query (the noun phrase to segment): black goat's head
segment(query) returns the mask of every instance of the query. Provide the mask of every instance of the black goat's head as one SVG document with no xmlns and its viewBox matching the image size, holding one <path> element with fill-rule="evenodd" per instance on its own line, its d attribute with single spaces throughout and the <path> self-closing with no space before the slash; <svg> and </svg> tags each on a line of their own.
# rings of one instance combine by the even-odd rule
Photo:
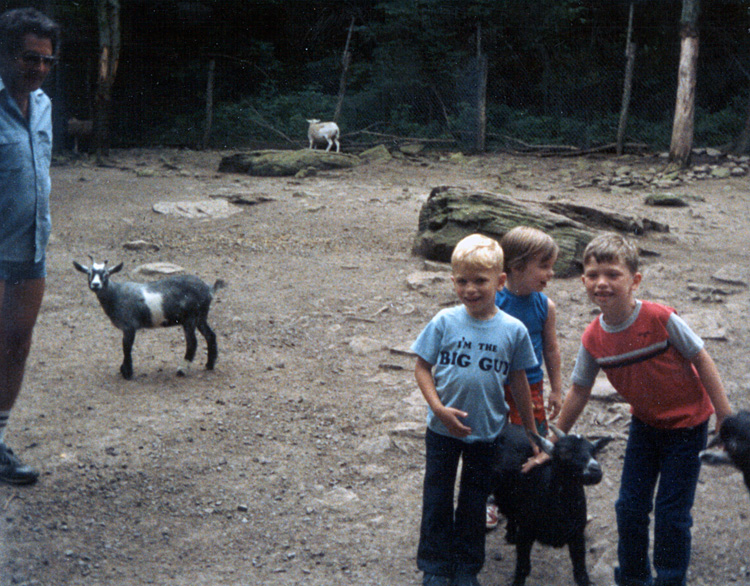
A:
<svg viewBox="0 0 750 586">
<path fill-rule="evenodd" d="M 106 287 L 109 280 L 109 276 L 118 272 L 124 267 L 122 262 L 111 268 L 106 267 L 108 262 L 106 259 L 103 263 L 97 263 L 92 259 L 91 267 L 84 266 L 73 260 L 73 265 L 78 271 L 88 275 L 88 280 L 89 288 L 95 292 L 102 290 Z"/>
<path fill-rule="evenodd" d="M 709 448 L 700 453 L 700 457 L 703 462 L 710 465 L 731 464 L 743 472 L 746 485 L 750 491 L 750 411 L 740 411 L 725 418 L 722 424 L 719 435 L 710 443 Z M 719 444 L 723 444 L 723 449 L 713 449 Z"/>
<path fill-rule="evenodd" d="M 597 454 L 611 441 L 612 437 L 603 437 L 592 442 L 578 434 L 565 434 L 551 424 L 550 428 L 558 438 L 551 453 L 552 461 L 566 474 L 578 480 L 584 485 L 592 485 L 597 484 L 601 481 L 603 474 L 602 469 L 596 458 Z"/>
</svg>

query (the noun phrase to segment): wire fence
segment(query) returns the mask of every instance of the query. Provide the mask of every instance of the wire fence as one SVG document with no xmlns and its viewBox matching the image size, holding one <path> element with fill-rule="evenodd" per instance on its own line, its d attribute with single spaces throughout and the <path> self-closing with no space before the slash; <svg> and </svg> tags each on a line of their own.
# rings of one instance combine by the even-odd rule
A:
<svg viewBox="0 0 750 586">
<path fill-rule="evenodd" d="M 535 59 L 525 55 L 513 59 L 493 49 L 480 56 L 466 56 L 429 71 L 424 68 L 419 47 L 403 46 L 398 53 L 381 60 L 380 69 L 368 63 L 368 75 L 360 77 L 346 89 L 339 121 L 344 142 L 354 149 L 389 140 L 397 142 L 416 138 L 440 148 L 497 150 L 592 149 L 616 142 L 622 99 L 626 56 L 599 55 L 582 47 L 579 53 L 544 51 Z M 126 58 L 122 65 L 122 79 L 113 96 L 111 139 L 112 146 L 168 145 L 197 146 L 204 141 L 207 61 L 198 57 L 176 64 L 157 59 L 142 47 L 138 55 Z M 307 119 L 332 117 L 338 100 L 338 71 L 331 69 L 329 87 L 288 88 L 279 78 L 244 97 L 216 95 L 209 143 L 211 147 L 256 147 L 299 148 L 306 145 Z M 644 53 L 637 53 L 625 142 L 633 148 L 661 150 L 669 148 L 677 84 L 677 52 L 670 53 L 667 63 Z M 721 146 L 736 140 L 744 127 L 748 108 L 743 82 L 726 90 L 717 80 L 748 79 L 739 59 L 725 60 L 717 67 L 705 65 L 697 80 L 695 146 Z M 92 63 L 82 60 L 65 63 L 59 73 L 70 82 L 53 88 L 60 117 L 87 117 L 90 100 L 80 85 L 92 76 L 84 69 Z M 230 61 L 216 62 L 215 87 L 230 88 L 249 73 Z M 728 53 L 728 48 L 712 47 L 713 54 Z M 164 71 L 153 69 L 163 63 Z"/>
</svg>

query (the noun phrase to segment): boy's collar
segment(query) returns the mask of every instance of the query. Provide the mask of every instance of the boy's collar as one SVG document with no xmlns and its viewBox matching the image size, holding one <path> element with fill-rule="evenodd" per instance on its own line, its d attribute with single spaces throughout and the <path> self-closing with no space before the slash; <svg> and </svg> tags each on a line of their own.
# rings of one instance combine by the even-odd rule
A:
<svg viewBox="0 0 750 586">
<path fill-rule="evenodd" d="M 600 314 L 599 321 L 605 332 L 614 333 L 623 331 L 632 325 L 638 317 L 642 304 L 640 300 L 634 298 L 635 305 L 628 317 L 620 323 L 612 325 L 606 322 L 603 314 Z"/>
</svg>

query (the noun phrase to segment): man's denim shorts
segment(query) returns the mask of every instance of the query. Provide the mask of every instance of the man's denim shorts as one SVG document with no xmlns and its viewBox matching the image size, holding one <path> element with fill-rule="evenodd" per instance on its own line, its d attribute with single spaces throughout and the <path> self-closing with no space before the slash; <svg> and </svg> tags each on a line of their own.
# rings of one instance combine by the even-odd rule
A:
<svg viewBox="0 0 750 586">
<path fill-rule="evenodd" d="M 47 274 L 46 267 L 46 258 L 39 261 L 6 261 L 0 260 L 0 280 L 15 284 L 25 280 L 45 278 Z"/>
</svg>

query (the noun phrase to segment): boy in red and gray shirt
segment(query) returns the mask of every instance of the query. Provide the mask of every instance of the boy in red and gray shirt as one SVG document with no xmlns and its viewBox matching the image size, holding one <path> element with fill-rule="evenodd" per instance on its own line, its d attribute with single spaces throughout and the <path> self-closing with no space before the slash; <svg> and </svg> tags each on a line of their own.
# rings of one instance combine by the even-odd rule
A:
<svg viewBox="0 0 750 586">
<path fill-rule="evenodd" d="M 587 403 L 596 376 L 602 368 L 610 382 L 631 406 L 632 417 L 625 455 L 619 496 L 615 506 L 619 536 L 618 551 L 619 567 L 615 569 L 615 581 L 620 586 L 681 586 L 685 584 L 691 549 L 691 515 L 700 467 L 699 452 L 705 447 L 709 417 L 715 412 L 717 430 L 731 410 L 720 376 L 702 341 L 676 313 L 674 309 L 657 303 L 637 300 L 634 296 L 643 276 L 638 272 L 638 251 L 632 243 L 617 234 L 605 234 L 594 238 L 585 250 L 583 281 L 589 299 L 601 308 L 601 314 L 585 329 L 572 378 L 572 387 L 564 402 L 559 421 L 560 430 L 569 431 Z M 655 515 L 653 562 L 656 576 L 653 580 L 649 555 L 649 516 L 653 506 Z"/>
</svg>

